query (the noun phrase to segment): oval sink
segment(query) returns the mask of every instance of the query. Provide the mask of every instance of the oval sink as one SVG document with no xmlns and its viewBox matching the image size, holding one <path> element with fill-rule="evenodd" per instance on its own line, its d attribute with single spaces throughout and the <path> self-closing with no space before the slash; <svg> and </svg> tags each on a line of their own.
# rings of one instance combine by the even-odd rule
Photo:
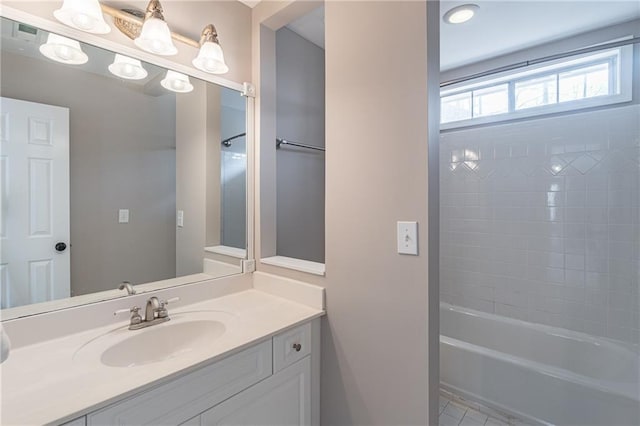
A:
<svg viewBox="0 0 640 426">
<path fill-rule="evenodd" d="M 154 325 L 138 330 L 128 330 L 128 326 L 120 327 L 96 337 L 87 342 L 77 349 L 73 356 L 74 362 L 82 364 L 93 364 L 98 362 L 111 367 L 133 367 L 165 361 L 180 357 L 201 353 L 211 349 L 212 343 L 225 334 L 228 326 L 233 319 L 234 315 L 220 311 L 191 311 L 174 314 L 170 321 Z"/>
<path fill-rule="evenodd" d="M 100 359 L 103 364 L 115 367 L 130 367 L 162 361 L 201 349 L 209 343 L 223 334 L 225 330 L 225 325 L 217 321 L 204 320 L 167 323 L 140 330 L 139 335 L 133 330 L 134 335 L 112 346 L 103 353 Z"/>
</svg>

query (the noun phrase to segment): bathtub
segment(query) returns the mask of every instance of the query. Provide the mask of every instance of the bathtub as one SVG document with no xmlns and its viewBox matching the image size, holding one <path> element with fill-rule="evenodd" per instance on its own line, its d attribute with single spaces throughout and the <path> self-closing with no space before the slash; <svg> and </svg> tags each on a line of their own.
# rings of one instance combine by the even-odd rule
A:
<svg viewBox="0 0 640 426">
<path fill-rule="evenodd" d="M 498 316 L 442 303 L 440 321 L 440 376 L 442 388 L 490 407 L 538 424 L 575 425 L 640 426 L 640 355 L 638 348 L 585 334 Z"/>
</svg>

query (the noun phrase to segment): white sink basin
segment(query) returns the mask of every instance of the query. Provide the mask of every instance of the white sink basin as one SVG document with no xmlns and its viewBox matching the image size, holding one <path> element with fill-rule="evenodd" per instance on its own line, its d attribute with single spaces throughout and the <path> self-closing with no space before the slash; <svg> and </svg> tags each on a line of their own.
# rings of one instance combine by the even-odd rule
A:
<svg viewBox="0 0 640 426">
<path fill-rule="evenodd" d="M 74 362 L 83 362 L 99 360 L 102 364 L 112 367 L 133 367 L 165 361 L 175 358 L 206 351 L 214 341 L 224 334 L 226 330 L 225 322 L 229 321 L 223 313 L 192 312 L 175 315 L 170 321 L 138 330 L 130 330 L 126 327 L 121 327 L 100 336 L 90 341 L 78 349 L 74 355 Z"/>
</svg>

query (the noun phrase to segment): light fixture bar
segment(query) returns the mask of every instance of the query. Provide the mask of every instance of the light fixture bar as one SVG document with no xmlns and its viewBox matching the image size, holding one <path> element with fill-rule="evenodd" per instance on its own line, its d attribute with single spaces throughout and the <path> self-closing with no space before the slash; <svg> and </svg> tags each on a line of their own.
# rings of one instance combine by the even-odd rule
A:
<svg viewBox="0 0 640 426">
<path fill-rule="evenodd" d="M 133 25 L 137 25 L 141 28 L 143 24 L 143 19 L 137 17 L 133 15 L 118 9 L 102 4 L 101 3 L 101 8 L 104 13 L 113 17 L 129 23 Z M 200 42 L 190 38 L 175 32 L 171 32 L 172 39 L 196 48 L 200 48 Z"/>
</svg>

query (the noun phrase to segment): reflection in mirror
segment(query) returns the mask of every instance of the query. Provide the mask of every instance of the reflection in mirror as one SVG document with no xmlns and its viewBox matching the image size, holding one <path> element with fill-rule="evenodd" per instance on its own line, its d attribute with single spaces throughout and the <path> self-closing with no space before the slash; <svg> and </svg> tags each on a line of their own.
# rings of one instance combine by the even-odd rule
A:
<svg viewBox="0 0 640 426">
<path fill-rule="evenodd" d="M 125 295 L 125 291 L 115 290 L 123 280 L 138 284 L 167 280 L 159 287 L 241 272 L 241 260 L 246 256 L 246 186 L 245 99 L 237 92 L 82 43 L 50 35 L 42 30 L 2 18 L 0 137 L 1 141 L 0 172 L 1 211 L 0 294 L 2 309 L 100 292 L 105 298 Z M 195 273 L 190 279 L 174 280 Z M 228 143 L 221 141 L 237 135 Z"/>
</svg>

